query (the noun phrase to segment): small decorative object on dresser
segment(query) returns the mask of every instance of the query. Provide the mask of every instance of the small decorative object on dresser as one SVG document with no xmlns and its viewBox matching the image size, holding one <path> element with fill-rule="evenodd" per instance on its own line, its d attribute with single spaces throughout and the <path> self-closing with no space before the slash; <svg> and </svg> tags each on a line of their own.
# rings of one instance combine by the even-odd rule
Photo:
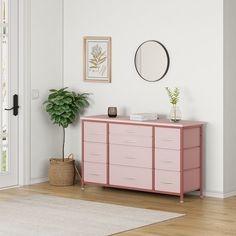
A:
<svg viewBox="0 0 236 236">
<path fill-rule="evenodd" d="M 130 120 L 144 121 L 147 120 L 154 120 L 159 119 L 159 117 L 157 113 L 135 113 L 130 115 Z"/>
<path fill-rule="evenodd" d="M 108 107 L 108 116 L 112 118 L 118 117 L 117 116 L 117 107 Z"/>
<path fill-rule="evenodd" d="M 65 153 L 64 149 L 65 145 L 65 129 L 73 122 L 74 122 L 78 115 L 83 112 L 85 108 L 89 105 L 88 98 L 89 93 L 79 93 L 67 90 L 67 88 L 63 88 L 58 90 L 54 89 L 51 89 L 48 98 L 44 103 L 46 106 L 46 110 L 49 114 L 52 121 L 62 127 L 63 133 L 62 158 L 50 158 L 49 175 L 49 184 L 57 186 L 64 186 L 73 185 L 74 181 L 75 173 L 75 169 L 73 155 L 71 154 L 65 159 Z"/>
<path fill-rule="evenodd" d="M 110 119 L 104 114 L 99 116 L 81 117 L 82 123 L 82 188 L 86 185 L 97 185 L 117 188 L 121 188 L 175 195 L 180 196 L 181 203 L 183 201 L 184 193 L 199 190 L 202 197 L 202 169 L 203 151 L 202 136 L 204 123 L 195 121 L 182 121 L 175 123 L 162 119 L 150 121 L 131 121 L 128 116 L 119 116 L 115 119 Z"/>
<path fill-rule="evenodd" d="M 180 91 L 179 88 L 175 88 L 173 92 L 167 87 L 165 88 L 168 94 L 170 101 L 170 102 L 172 105 L 172 107 L 169 115 L 169 119 L 174 122 L 179 122 L 181 119 L 181 112 L 178 106 L 177 105 L 177 104 L 179 100 Z"/>
</svg>

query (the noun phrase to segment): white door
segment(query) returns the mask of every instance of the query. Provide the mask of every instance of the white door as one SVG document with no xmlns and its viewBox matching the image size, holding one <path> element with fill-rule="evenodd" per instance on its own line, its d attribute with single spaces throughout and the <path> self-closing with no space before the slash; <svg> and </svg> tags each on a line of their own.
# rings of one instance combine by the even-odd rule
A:
<svg viewBox="0 0 236 236">
<path fill-rule="evenodd" d="M 0 0 L 0 76 L 1 80 L 0 85 L 0 188 L 14 186 L 18 184 L 18 127 L 17 102 L 17 96 L 15 96 L 15 104 L 13 101 L 13 96 L 18 94 L 18 0 Z M 7 108 L 11 108 L 15 105 L 16 109 L 10 110 L 4 110 Z"/>
</svg>

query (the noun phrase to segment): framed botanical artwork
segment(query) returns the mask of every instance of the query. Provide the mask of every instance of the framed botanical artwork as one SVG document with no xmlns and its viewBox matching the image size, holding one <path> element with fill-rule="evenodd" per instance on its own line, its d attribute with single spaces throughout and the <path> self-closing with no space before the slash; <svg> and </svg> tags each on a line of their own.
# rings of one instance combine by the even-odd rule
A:
<svg viewBox="0 0 236 236">
<path fill-rule="evenodd" d="M 89 82 L 103 82 L 110 83 L 111 81 L 111 37 L 103 37 L 87 36 L 83 38 L 84 54 L 84 81 Z"/>
</svg>

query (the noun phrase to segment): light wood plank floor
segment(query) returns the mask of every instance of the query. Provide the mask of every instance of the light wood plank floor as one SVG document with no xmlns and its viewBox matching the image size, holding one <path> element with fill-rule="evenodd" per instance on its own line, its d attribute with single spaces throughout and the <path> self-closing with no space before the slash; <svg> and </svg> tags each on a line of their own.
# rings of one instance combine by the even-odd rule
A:
<svg viewBox="0 0 236 236">
<path fill-rule="evenodd" d="M 123 236 L 151 236 L 155 235 L 172 236 L 217 236 L 221 235 L 226 236 L 236 236 L 236 197 L 225 199 L 205 198 L 202 200 L 196 196 L 187 196 L 184 203 L 180 205 L 178 197 L 139 192 L 106 188 L 86 187 L 85 192 L 80 189 L 79 185 L 75 185 L 70 187 L 54 187 L 46 183 L 34 185 L 0 191 L 0 199 L 12 198 L 16 198 L 21 195 L 46 194 L 71 198 L 76 199 L 81 199 L 93 201 L 137 207 L 142 208 L 161 210 L 165 211 L 169 211 L 186 214 L 184 217 L 179 218 L 161 223 L 148 226 L 136 229 L 116 235 Z"/>
</svg>

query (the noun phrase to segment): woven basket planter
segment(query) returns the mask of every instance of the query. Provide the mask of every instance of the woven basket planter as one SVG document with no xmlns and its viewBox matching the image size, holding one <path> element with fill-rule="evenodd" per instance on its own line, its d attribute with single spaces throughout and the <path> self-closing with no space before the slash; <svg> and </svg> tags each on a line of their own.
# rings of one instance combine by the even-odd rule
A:
<svg viewBox="0 0 236 236">
<path fill-rule="evenodd" d="M 75 162 L 73 159 L 69 158 L 65 158 L 64 162 L 63 163 L 62 159 L 61 159 L 54 158 L 50 159 L 49 171 L 48 172 L 49 178 L 49 182 L 51 185 L 58 186 L 70 186 L 74 184 L 75 174 Z"/>
</svg>

